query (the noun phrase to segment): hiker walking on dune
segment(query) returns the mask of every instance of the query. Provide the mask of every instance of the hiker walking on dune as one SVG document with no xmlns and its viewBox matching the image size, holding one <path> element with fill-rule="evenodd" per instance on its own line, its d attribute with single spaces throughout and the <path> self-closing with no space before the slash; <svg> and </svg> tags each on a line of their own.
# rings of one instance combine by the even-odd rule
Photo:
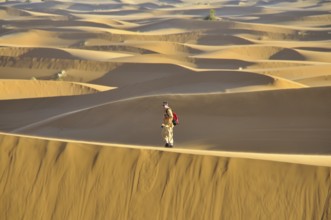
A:
<svg viewBox="0 0 331 220">
<path fill-rule="evenodd" d="M 168 103 L 167 102 L 163 102 L 164 113 L 163 117 L 163 121 L 161 126 L 162 128 L 162 138 L 164 139 L 165 143 L 165 147 L 167 147 L 172 148 L 174 143 L 173 138 L 173 126 L 174 128 L 173 119 L 174 117 L 172 109 L 170 108 Z"/>
</svg>

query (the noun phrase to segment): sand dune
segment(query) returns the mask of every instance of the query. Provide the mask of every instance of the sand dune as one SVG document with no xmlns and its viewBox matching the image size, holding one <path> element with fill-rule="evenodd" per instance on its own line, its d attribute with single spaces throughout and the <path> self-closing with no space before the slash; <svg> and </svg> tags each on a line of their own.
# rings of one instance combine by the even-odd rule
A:
<svg viewBox="0 0 331 220">
<path fill-rule="evenodd" d="M 60 82 L 36 80 L 0 80 L 0 86 L 1 90 L 0 95 L 0 100 L 9 99 L 13 99 L 34 98 L 39 97 L 62 96 L 77 95 L 97 93 L 99 90 L 96 89 L 108 90 L 111 89 L 104 87 L 88 86 L 88 84 L 82 84 L 66 82 Z"/>
<path fill-rule="evenodd" d="M 240 57 L 241 59 L 248 60 L 303 60 L 304 58 L 300 53 L 292 49 L 285 48 L 271 47 L 255 45 L 253 46 L 240 46 L 236 47 L 224 48 L 223 50 L 211 52 L 211 53 L 204 54 L 204 57 L 212 57 L 227 58 L 229 59 L 235 57 Z"/>
<path fill-rule="evenodd" d="M 271 0 L 141 0 L 91 1 L 87 0 L 33 1 L 5 1 L 0 3 L 0 132 L 0 219 L 236 219 L 331 219 L 331 138 L 331 43 L 331 3 L 326 0 L 285 1 Z M 175 149 L 164 148 L 160 133 L 163 112 L 161 104 L 166 99 L 180 118 L 180 125 L 175 127 Z M 212 9 L 215 13 L 215 21 L 206 20 Z"/>
<path fill-rule="evenodd" d="M 176 140 L 178 147 L 208 149 L 213 149 L 237 151 L 299 153 L 303 151 L 313 153 L 330 153 L 329 147 L 330 143 L 329 135 L 330 131 L 330 106 L 329 87 L 322 88 L 283 90 L 277 91 L 228 94 L 154 96 L 150 97 L 134 98 L 82 108 L 55 115 L 43 118 L 47 112 L 50 100 L 43 105 L 39 100 L 39 108 L 32 108 L 35 112 L 29 115 L 29 121 L 34 119 L 35 123 L 22 125 L 27 120 L 12 112 L 14 119 L 6 119 L 11 122 L 22 126 L 14 131 L 19 132 L 65 138 L 70 138 L 108 142 L 145 145 L 157 145 L 159 141 L 159 128 L 160 118 L 157 110 L 161 107 L 156 103 L 161 103 L 165 98 L 176 105 L 176 111 L 182 114 L 182 125 L 176 129 Z M 296 96 L 296 103 L 287 104 L 292 98 Z M 142 129 L 141 125 L 147 123 L 149 124 Z M 4 119 L 2 126 L 8 126 Z M 91 127 L 98 132 L 91 132 Z M 1 111 L 6 113 L 6 108 Z M 139 117 L 135 116 L 139 111 Z M 55 113 L 57 108 L 53 108 Z M 143 109 L 143 113 L 138 110 Z"/>
<path fill-rule="evenodd" d="M 153 219 L 216 219 L 231 218 L 240 219 L 268 218 L 275 219 L 281 218 L 302 219 L 330 219 L 330 167 L 301 165 L 297 164 L 248 159 L 198 155 L 161 150 L 153 150 L 141 148 L 128 148 L 78 143 L 10 136 L 1 134 L 0 171 L 2 175 L 1 188 L 1 218 L 5 219 L 15 216 L 22 218 L 69 218 L 73 219 L 82 218 Z M 250 203 L 254 204 L 253 208 L 248 208 Z M 277 211 L 277 217 L 273 215 Z"/>
<path fill-rule="evenodd" d="M 78 41 L 76 40 L 72 39 L 65 39 L 63 38 L 59 39 L 56 34 L 52 33 L 52 32 L 40 30 L 22 31 L 17 31 L 13 30 L 15 31 L 11 31 L 6 35 L 1 37 L 0 40 L 0 44 L 6 46 L 6 45 L 13 46 L 17 46 L 17 42 L 21 42 L 20 43 L 19 45 L 36 46 L 41 46 L 45 45 L 52 46 L 68 46 Z"/>
</svg>

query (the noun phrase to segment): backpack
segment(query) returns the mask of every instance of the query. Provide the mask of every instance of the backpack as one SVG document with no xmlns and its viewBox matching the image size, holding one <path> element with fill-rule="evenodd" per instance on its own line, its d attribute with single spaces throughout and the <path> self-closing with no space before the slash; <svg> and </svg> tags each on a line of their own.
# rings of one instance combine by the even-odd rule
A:
<svg viewBox="0 0 331 220">
<path fill-rule="evenodd" d="M 179 119 L 176 113 L 174 111 L 173 114 L 173 120 L 172 121 L 174 126 L 178 125 L 179 123 Z"/>
</svg>

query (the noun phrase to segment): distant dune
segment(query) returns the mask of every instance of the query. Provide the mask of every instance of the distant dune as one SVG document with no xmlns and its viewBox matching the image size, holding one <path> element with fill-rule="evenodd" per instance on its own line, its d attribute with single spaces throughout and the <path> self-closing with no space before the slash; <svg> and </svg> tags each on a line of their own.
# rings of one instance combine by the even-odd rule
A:
<svg viewBox="0 0 331 220">
<path fill-rule="evenodd" d="M 37 80 L 0 80 L 0 86 L 1 90 L 0 95 L 0 100 L 11 99 L 35 98 L 40 97 L 63 96 L 77 95 L 90 94 L 105 90 L 109 90 L 110 88 L 99 86 L 94 85 L 90 86 L 87 84 L 57 81 L 57 82 Z"/>
<path fill-rule="evenodd" d="M 326 0 L 299 0 L 295 1 L 275 0 L 155 0 L 73 1 L 69 0 L 53 1 L 2 1 L 0 5 L 0 219 L 237 219 L 312 219 L 331 220 L 331 38 L 331 2 Z M 165 148 L 160 136 L 163 111 L 161 104 L 166 99 L 180 118 L 180 125 L 175 127 L 175 149 Z"/>
</svg>

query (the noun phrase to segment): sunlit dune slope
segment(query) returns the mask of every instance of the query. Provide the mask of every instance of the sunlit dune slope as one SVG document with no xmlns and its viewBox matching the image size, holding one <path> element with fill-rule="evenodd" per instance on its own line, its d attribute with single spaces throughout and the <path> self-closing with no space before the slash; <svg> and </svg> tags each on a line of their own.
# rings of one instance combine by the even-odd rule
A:
<svg viewBox="0 0 331 220">
<path fill-rule="evenodd" d="M 110 87 L 101 86 L 78 83 L 57 81 L 30 80 L 0 80 L 0 89 L 1 87 L 0 96 L 0 100 L 13 99 L 35 98 L 40 97 L 63 96 L 80 95 L 87 94 L 91 94 L 95 93 L 99 91 L 103 91 L 111 89 Z"/>
<path fill-rule="evenodd" d="M 2 181 L 0 183 L 0 219 L 34 218 L 39 219 L 140 219 L 254 219 L 258 216 L 262 219 L 330 219 L 331 190 L 330 167 L 314 166 L 260 160 L 198 155 L 177 152 L 139 148 L 114 147 L 110 145 L 87 144 L 13 136 L 1 134 L 0 139 L 0 173 Z"/>
</svg>

